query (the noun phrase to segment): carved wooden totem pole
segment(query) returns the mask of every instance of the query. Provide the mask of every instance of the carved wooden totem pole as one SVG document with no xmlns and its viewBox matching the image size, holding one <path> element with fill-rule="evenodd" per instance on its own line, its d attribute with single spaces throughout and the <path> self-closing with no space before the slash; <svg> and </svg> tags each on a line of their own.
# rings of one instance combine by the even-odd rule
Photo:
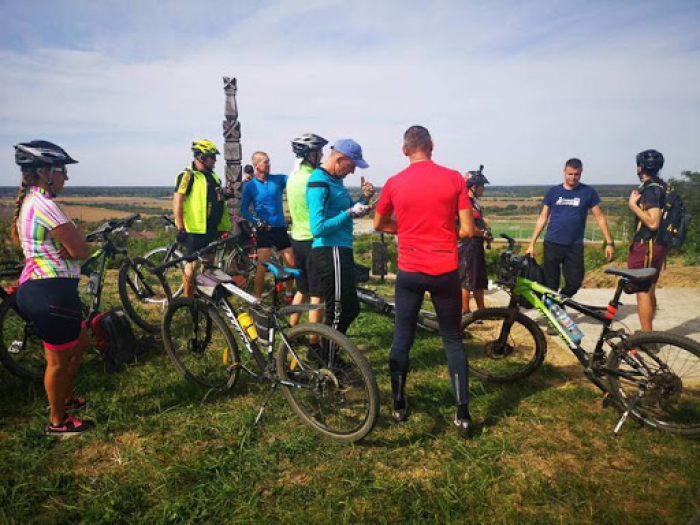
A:
<svg viewBox="0 0 700 525">
<path fill-rule="evenodd" d="M 224 150 L 224 159 L 226 163 L 225 173 L 227 193 L 234 196 L 228 200 L 228 210 L 235 223 L 239 213 L 242 193 L 242 170 L 241 163 L 242 157 L 241 140 L 241 129 L 236 101 L 237 83 L 235 78 L 223 77 L 225 98 L 225 118 L 223 122 Z"/>
</svg>

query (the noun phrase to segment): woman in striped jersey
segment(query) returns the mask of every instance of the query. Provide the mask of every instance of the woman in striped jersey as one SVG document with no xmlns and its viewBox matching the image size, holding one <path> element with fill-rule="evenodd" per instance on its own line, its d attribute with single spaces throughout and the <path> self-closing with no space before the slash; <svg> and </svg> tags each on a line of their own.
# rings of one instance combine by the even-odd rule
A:
<svg viewBox="0 0 700 525">
<path fill-rule="evenodd" d="M 54 200 L 68 179 L 66 165 L 77 163 L 61 148 L 51 142 L 36 140 L 15 145 L 15 161 L 22 169 L 22 184 L 17 198 L 12 231 L 14 240 L 21 245 L 26 260 L 17 292 L 17 305 L 22 315 L 32 323 L 44 343 L 47 366 L 44 381 L 50 407 L 50 419 L 47 432 L 52 435 L 75 435 L 93 427 L 94 423 L 65 413 L 85 408 L 86 400 L 73 396 L 73 384 L 89 339 L 82 317 L 82 306 L 78 294 L 80 271 L 79 260 L 87 258 L 89 253 L 85 237 Z"/>
</svg>

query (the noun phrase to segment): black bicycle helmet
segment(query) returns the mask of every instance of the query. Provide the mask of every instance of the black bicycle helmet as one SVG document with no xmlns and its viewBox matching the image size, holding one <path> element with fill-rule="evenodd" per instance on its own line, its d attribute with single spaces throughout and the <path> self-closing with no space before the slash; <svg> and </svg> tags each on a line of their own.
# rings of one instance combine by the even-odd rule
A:
<svg viewBox="0 0 700 525">
<path fill-rule="evenodd" d="M 319 136 L 312 133 L 307 133 L 296 138 L 291 141 L 293 153 L 300 158 L 304 158 L 312 151 L 321 149 L 328 144 L 327 140 Z"/>
<path fill-rule="evenodd" d="M 79 162 L 74 159 L 63 149 L 57 145 L 47 141 L 38 140 L 28 142 L 20 143 L 14 146 L 15 150 L 15 163 L 23 168 L 36 168 L 46 166 L 74 164 Z"/>
<path fill-rule="evenodd" d="M 469 177 L 467 183 L 469 188 L 480 185 L 491 184 L 483 173 L 483 167 L 485 166 L 481 165 L 478 171 L 469 171 Z"/>
<path fill-rule="evenodd" d="M 661 153 L 652 149 L 648 149 L 636 155 L 636 164 L 642 168 L 643 172 L 652 175 L 657 173 L 663 168 L 664 162 L 664 158 Z"/>
</svg>

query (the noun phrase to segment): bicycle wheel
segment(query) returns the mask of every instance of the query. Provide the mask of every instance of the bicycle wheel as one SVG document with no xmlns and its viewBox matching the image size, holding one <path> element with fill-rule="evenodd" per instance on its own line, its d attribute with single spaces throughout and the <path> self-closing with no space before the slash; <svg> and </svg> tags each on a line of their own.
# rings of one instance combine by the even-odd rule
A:
<svg viewBox="0 0 700 525">
<path fill-rule="evenodd" d="M 493 382 L 502 383 L 512 382 L 530 375 L 542 364 L 546 355 L 546 338 L 534 320 L 517 311 L 510 327 L 506 323 L 514 311 L 507 308 L 488 308 L 475 311 L 467 317 L 466 328 L 471 336 L 465 341 L 469 370 L 476 376 Z"/>
<path fill-rule="evenodd" d="M 224 271 L 233 277 L 236 285 L 250 293 L 253 293 L 255 276 L 257 265 L 256 263 L 257 257 L 251 257 L 251 248 L 254 252 L 254 247 L 250 245 L 248 246 L 234 246 L 227 258 L 225 264 Z"/>
<path fill-rule="evenodd" d="M 700 344 L 687 338 L 666 332 L 647 332 L 633 335 L 623 342 L 623 348 L 614 349 L 608 356 L 607 367 L 612 372 L 607 376 L 611 395 L 620 407 L 626 408 L 639 392 L 642 384 L 645 388 L 643 395 L 631 412 L 633 416 L 646 424 L 664 431 L 691 436 L 700 434 Z"/>
<path fill-rule="evenodd" d="M 187 380 L 205 387 L 218 391 L 224 391 L 233 387 L 239 375 L 239 369 L 234 366 L 239 363 L 238 347 L 232 334 L 213 306 L 199 299 L 179 298 L 170 302 L 163 319 L 162 332 L 164 345 L 170 358 Z"/>
<path fill-rule="evenodd" d="M 168 284 L 172 297 L 176 298 L 181 296 L 183 291 L 183 275 L 185 263 L 168 268 L 163 271 L 163 275 Z M 182 257 L 183 254 L 178 250 L 170 247 L 161 247 L 152 250 L 143 255 L 143 258 L 147 260 L 155 266 L 158 266 L 168 261 Z"/>
<path fill-rule="evenodd" d="M 0 345 L 0 360 L 8 369 L 12 373 L 20 378 L 35 381 L 43 380 L 46 363 L 43 343 L 39 337 L 35 334 L 31 324 L 21 317 L 16 307 L 16 297 L 14 293 L 5 297 L 0 308 L 0 331 L 2 338 Z"/>
<path fill-rule="evenodd" d="M 152 264 L 146 259 L 138 257 L 132 259 L 133 263 L 127 260 L 120 269 L 118 280 L 119 295 L 125 310 L 134 323 L 144 330 L 150 333 L 157 333 L 160 327 L 162 318 L 170 296 L 170 289 L 165 279 L 156 274 L 149 272 L 147 268 Z"/>
<path fill-rule="evenodd" d="M 377 384 L 367 361 L 358 349 L 346 336 L 326 325 L 307 323 L 296 326 L 285 333 L 289 346 L 282 340 L 279 345 L 277 355 L 277 371 L 281 379 L 295 382 L 295 387 L 283 386 L 283 392 L 292 408 L 309 427 L 326 437 L 342 442 L 355 442 L 366 436 L 373 428 L 378 417 L 379 399 Z M 290 347 L 301 362 L 301 366 L 290 350 Z M 311 339 L 319 341 L 313 345 L 308 344 Z"/>
</svg>

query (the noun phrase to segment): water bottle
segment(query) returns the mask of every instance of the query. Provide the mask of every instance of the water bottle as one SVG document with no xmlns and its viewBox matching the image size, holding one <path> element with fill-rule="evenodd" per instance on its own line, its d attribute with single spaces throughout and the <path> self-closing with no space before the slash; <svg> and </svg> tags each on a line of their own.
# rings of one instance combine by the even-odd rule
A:
<svg viewBox="0 0 700 525">
<path fill-rule="evenodd" d="M 554 315 L 559 323 L 564 329 L 574 343 L 579 343 L 582 339 L 584 334 L 565 311 L 558 304 L 547 298 L 545 302 L 549 309 Z"/>
<path fill-rule="evenodd" d="M 90 273 L 89 279 L 87 285 L 87 293 L 91 295 L 96 295 L 99 285 L 101 277 L 100 272 L 94 271 Z"/>
<path fill-rule="evenodd" d="M 255 326 L 251 317 L 247 312 L 243 312 L 238 316 L 238 320 L 241 326 L 248 334 L 248 335 L 252 341 L 255 341 L 258 337 L 257 331 Z"/>
</svg>

